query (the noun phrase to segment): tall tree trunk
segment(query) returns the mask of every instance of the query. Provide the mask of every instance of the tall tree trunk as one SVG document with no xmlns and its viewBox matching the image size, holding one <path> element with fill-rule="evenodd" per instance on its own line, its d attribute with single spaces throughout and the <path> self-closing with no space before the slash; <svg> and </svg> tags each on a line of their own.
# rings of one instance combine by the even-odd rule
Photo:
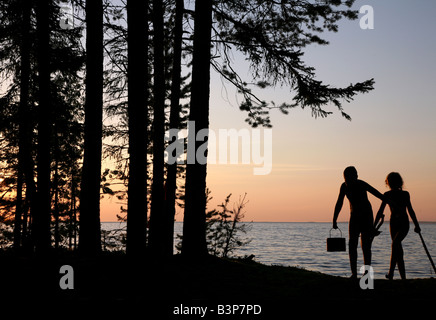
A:
<svg viewBox="0 0 436 320">
<path fill-rule="evenodd" d="M 29 233 L 29 228 L 28 226 L 30 225 L 29 220 L 29 202 L 27 198 L 27 192 L 28 190 L 26 188 L 26 192 L 25 197 L 23 202 L 22 217 L 22 226 L 21 243 L 22 247 L 26 252 L 30 252 L 31 243 Z"/>
<path fill-rule="evenodd" d="M 75 169 L 73 169 L 71 175 L 71 198 L 70 211 L 69 232 L 69 249 L 72 250 L 77 248 L 76 244 L 77 238 L 77 233 L 76 206 L 76 192 Z"/>
<path fill-rule="evenodd" d="M 148 67 L 148 1 L 128 0 L 127 5 L 128 33 L 128 110 L 129 132 L 129 171 L 128 194 L 127 231 L 127 243 L 126 248 L 127 254 L 136 256 L 145 253 L 146 244 L 147 212 L 147 131 L 148 122 L 147 115 L 148 89 L 147 91 Z"/>
<path fill-rule="evenodd" d="M 164 112 L 165 104 L 165 85 L 164 62 L 164 50 L 163 43 L 164 39 L 163 22 L 163 5 L 162 0 L 153 0 L 153 23 L 154 33 L 153 37 L 154 49 L 154 77 L 153 90 L 154 94 L 153 117 L 153 175 L 150 220 L 150 237 L 149 242 L 151 253 L 159 255 L 163 255 L 164 235 L 165 216 L 164 201 L 164 128 L 165 116 Z"/>
<path fill-rule="evenodd" d="M 14 219 L 14 239 L 13 246 L 15 250 L 19 250 L 21 246 L 22 240 L 22 236 L 21 229 L 22 231 L 23 211 L 23 176 L 20 167 L 17 172 L 17 188 L 16 203 Z"/>
<path fill-rule="evenodd" d="M 192 71 L 192 83 L 190 113 L 190 121 L 195 121 L 194 139 L 188 139 L 188 159 L 186 175 L 186 184 L 185 207 L 183 231 L 182 254 L 189 256 L 201 257 L 207 255 L 206 232 L 205 222 L 206 218 L 205 214 L 206 206 L 206 184 L 207 164 L 202 159 L 198 159 L 197 149 L 205 143 L 196 143 L 195 138 L 200 130 L 209 128 L 209 102 L 210 80 L 210 62 L 211 56 L 210 52 L 211 40 L 212 14 L 212 0 L 197 0 L 195 3 L 195 16 Z M 189 136 L 193 137 L 191 131 Z M 205 154 L 207 157 L 207 148 Z M 196 151 L 193 154 L 191 150 Z"/>
<path fill-rule="evenodd" d="M 59 213 L 59 176 L 58 151 L 56 150 L 55 168 L 54 177 L 53 187 L 54 195 L 54 246 L 56 250 L 59 249 L 60 238 L 59 223 L 60 214 Z M 55 148 L 57 149 L 58 147 L 57 143 L 58 143 L 56 138 L 56 144 Z"/>
<path fill-rule="evenodd" d="M 34 166 L 31 151 L 32 136 L 30 128 L 31 126 L 31 120 L 28 103 L 29 89 L 30 63 L 30 32 L 31 0 L 21 0 L 22 13 L 20 55 L 21 60 L 20 69 L 20 101 L 18 113 L 19 129 L 18 175 L 19 187 L 21 186 L 21 199 L 19 199 L 20 195 L 18 186 L 17 189 L 17 198 L 15 237 L 19 237 L 18 231 L 21 230 L 22 214 L 23 207 L 21 202 L 22 197 L 23 175 L 26 186 L 26 198 L 33 203 L 35 190 L 33 171 Z M 15 246 L 20 244 L 22 239 L 15 239 Z"/>
<path fill-rule="evenodd" d="M 50 176 L 50 149 L 51 129 L 52 123 L 51 119 L 50 80 L 50 44 L 49 13 L 51 6 L 50 1 L 44 0 L 37 1 L 37 27 L 38 49 L 37 57 L 38 65 L 39 100 L 38 111 L 38 131 L 37 176 L 37 196 L 36 203 L 37 207 L 33 217 L 33 231 L 35 242 L 35 248 L 37 253 L 44 254 L 48 251 L 51 245 L 50 225 L 51 215 Z"/>
<path fill-rule="evenodd" d="M 92 1 L 86 1 L 86 24 L 87 28 L 86 43 L 86 87 L 85 116 L 84 154 L 80 200 L 80 216 L 79 249 L 83 255 L 96 255 L 101 249 L 100 210 L 101 157 L 102 153 L 102 119 L 103 101 L 102 97 L 103 93 L 103 9 L 102 0 L 94 0 Z"/>
<path fill-rule="evenodd" d="M 183 32 L 183 22 L 184 0 L 176 0 L 176 6 L 174 27 L 173 54 L 172 80 L 171 85 L 171 99 L 170 122 L 170 129 L 178 129 L 180 125 L 180 115 L 181 73 L 182 38 Z M 176 200 L 177 180 L 177 163 L 175 162 L 168 165 L 166 185 L 166 197 L 165 238 L 165 251 L 166 255 L 173 255 L 174 239 L 174 224 Z M 171 143 L 175 141 L 170 141 Z"/>
</svg>

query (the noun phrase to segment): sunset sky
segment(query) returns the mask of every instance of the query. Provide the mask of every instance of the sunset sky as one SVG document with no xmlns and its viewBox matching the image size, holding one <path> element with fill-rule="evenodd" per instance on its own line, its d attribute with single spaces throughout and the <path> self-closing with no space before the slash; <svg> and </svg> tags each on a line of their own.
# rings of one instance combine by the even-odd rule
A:
<svg viewBox="0 0 436 320">
<path fill-rule="evenodd" d="M 293 109 L 288 116 L 275 111 L 271 113 L 272 127 L 272 169 L 269 175 L 254 175 L 252 169 L 260 165 L 248 164 L 209 164 L 207 182 L 213 197 L 208 208 L 216 207 L 231 192 L 233 202 L 246 192 L 249 202 L 246 207 L 245 221 L 331 221 L 340 185 L 343 181 L 342 172 L 346 166 L 353 165 L 358 169 L 359 177 L 382 192 L 388 191 L 383 180 L 390 171 L 399 171 L 405 182 L 405 190 L 410 192 L 413 206 L 420 221 L 436 221 L 436 60 L 436 18 L 436 2 L 429 0 L 389 0 L 381 1 L 359 0 L 354 4 L 357 9 L 364 5 L 371 5 L 374 9 L 374 30 L 361 30 L 359 20 L 341 22 L 339 32 L 323 35 L 331 43 L 327 46 L 312 46 L 306 49 L 304 62 L 316 68 L 317 79 L 334 86 L 344 86 L 371 78 L 375 78 L 375 89 L 367 94 L 358 96 L 349 104 L 344 103 L 345 110 L 352 118 L 352 122 L 342 118 L 333 106 L 325 108 L 335 113 L 324 119 L 312 117 L 310 110 Z M 239 111 L 236 90 L 213 73 L 211 83 L 211 103 L 210 124 L 212 130 L 251 128 L 244 122 L 245 113 Z M 267 101 L 274 101 L 278 104 L 291 101 L 293 95 L 286 86 L 257 92 L 258 96 Z M 101 221 L 115 221 L 120 205 L 113 200 L 103 199 Z M 252 80 L 243 58 L 235 52 L 234 59 L 238 69 L 248 82 Z M 347 221 L 349 217 L 348 200 L 339 217 L 339 221 Z M 381 201 L 370 196 L 374 212 L 378 210 Z M 183 210 L 178 209 L 177 221 L 183 221 Z"/>
</svg>

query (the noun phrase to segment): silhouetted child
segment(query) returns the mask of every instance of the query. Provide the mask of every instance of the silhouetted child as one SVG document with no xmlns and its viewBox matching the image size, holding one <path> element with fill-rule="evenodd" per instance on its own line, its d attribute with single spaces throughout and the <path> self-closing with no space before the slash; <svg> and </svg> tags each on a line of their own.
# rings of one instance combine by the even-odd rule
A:
<svg viewBox="0 0 436 320">
<path fill-rule="evenodd" d="M 386 179 L 386 183 L 391 190 L 384 194 L 385 198 L 381 205 L 376 217 L 375 224 L 383 217 L 383 213 L 387 203 L 389 206 L 391 211 L 390 222 L 390 230 L 392 241 L 392 249 L 389 273 L 385 276 L 389 279 L 392 279 L 396 265 L 398 265 L 399 272 L 402 279 L 406 279 L 403 249 L 402 246 L 402 241 L 408 233 L 409 229 L 409 219 L 407 213 L 408 212 L 415 225 L 414 231 L 418 233 L 421 231 L 414 211 L 411 204 L 410 195 L 407 191 L 402 191 L 403 184 L 403 180 L 400 174 L 396 172 L 391 172 Z"/>
<path fill-rule="evenodd" d="M 381 193 L 364 181 L 358 179 L 358 174 L 355 167 L 351 166 L 345 169 L 343 174 L 345 182 L 341 185 L 339 195 L 335 207 L 333 221 L 333 228 L 337 230 L 337 219 L 343 205 L 343 200 L 346 195 L 350 204 L 349 237 L 349 253 L 350 265 L 352 274 L 351 278 L 357 278 L 357 250 L 359 235 L 361 236 L 361 244 L 363 255 L 365 265 L 371 265 L 371 245 L 374 232 L 374 220 L 372 208 L 367 196 L 367 191 L 382 200 L 383 196 Z"/>
</svg>

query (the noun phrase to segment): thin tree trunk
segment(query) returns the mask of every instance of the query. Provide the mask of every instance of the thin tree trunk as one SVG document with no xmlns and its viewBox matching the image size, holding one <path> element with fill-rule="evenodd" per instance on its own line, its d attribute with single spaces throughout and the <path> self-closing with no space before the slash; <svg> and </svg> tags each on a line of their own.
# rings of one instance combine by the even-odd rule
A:
<svg viewBox="0 0 436 320">
<path fill-rule="evenodd" d="M 77 247 L 77 231 L 76 200 L 76 185 L 75 178 L 74 169 L 73 169 L 71 181 L 71 203 L 70 224 L 70 235 L 69 246 L 70 250 L 76 249 Z"/>
<path fill-rule="evenodd" d="M 75 199 L 74 182 L 74 175 L 72 175 L 71 186 L 71 195 L 70 208 L 69 217 L 68 236 L 68 246 L 69 250 L 72 250 L 73 248 L 72 243 L 73 245 L 73 238 L 74 232 L 73 228 L 75 227 L 75 223 L 73 221 L 73 212 Z"/>
<path fill-rule="evenodd" d="M 22 231 L 23 211 L 23 175 L 19 167 L 17 174 L 17 186 L 16 205 L 14 219 L 14 241 L 13 246 L 15 250 L 19 250 L 21 246 L 22 240 L 22 236 L 21 229 Z"/>
<path fill-rule="evenodd" d="M 59 183 L 58 154 L 56 154 L 55 166 L 54 181 L 53 185 L 54 193 L 54 241 L 55 249 L 59 248 L 60 239 L 59 224 Z M 57 149 L 58 148 L 57 143 L 58 143 L 56 138 L 56 144 L 55 148 Z M 56 153 L 58 153 L 57 150 Z"/>
<path fill-rule="evenodd" d="M 21 241 L 21 245 L 23 249 L 23 251 L 27 252 L 31 251 L 29 249 L 31 245 L 30 243 L 30 239 L 28 230 L 28 226 L 31 224 L 28 222 L 29 218 L 29 202 L 27 198 L 27 189 L 26 192 L 26 197 L 24 198 L 22 210 L 22 228 Z"/>
<path fill-rule="evenodd" d="M 22 0 L 21 44 L 20 51 L 21 62 L 20 69 L 20 101 L 18 114 L 19 116 L 19 142 L 18 171 L 23 173 L 26 186 L 26 201 L 30 207 L 30 216 L 35 210 L 35 196 L 36 188 L 34 180 L 34 163 L 31 152 L 33 132 L 32 127 L 32 120 L 28 102 L 29 98 L 30 55 L 31 39 L 30 41 L 31 0 Z M 25 245 L 30 244 L 30 239 L 25 239 Z M 27 208 L 26 211 L 26 218 L 24 223 L 27 224 Z M 27 232 L 27 225 L 26 226 L 26 234 Z"/>
<path fill-rule="evenodd" d="M 86 1 L 86 22 L 87 28 L 86 51 L 86 87 L 85 118 L 84 154 L 80 200 L 80 216 L 79 249 L 83 255 L 96 255 L 101 249 L 100 208 L 101 159 L 102 151 L 102 118 L 103 102 L 102 98 L 103 94 L 103 9 L 102 0 L 94 0 L 92 1 Z"/>
<path fill-rule="evenodd" d="M 21 233 L 23 217 L 23 205 L 22 201 L 23 183 L 23 174 L 24 180 L 33 181 L 33 163 L 30 152 L 31 136 L 29 133 L 29 120 L 28 104 L 29 86 L 30 64 L 30 23 L 31 5 L 30 0 L 22 0 L 21 5 L 22 10 L 21 21 L 21 33 L 20 56 L 21 60 L 20 69 L 20 101 L 18 113 L 19 129 L 19 140 L 18 144 L 19 148 L 18 159 L 17 182 L 17 197 L 15 217 L 14 236 L 14 247 L 17 249 L 22 244 Z M 34 184 L 29 182 L 28 190 L 35 190 Z"/>
<path fill-rule="evenodd" d="M 49 11 L 51 8 L 51 3 L 46 0 L 39 0 L 37 3 L 37 27 L 38 49 L 37 57 L 38 63 L 39 101 L 38 110 L 38 131 L 37 176 L 37 197 L 36 201 L 37 209 L 33 214 L 33 226 L 32 230 L 34 234 L 36 252 L 39 254 L 45 254 L 49 249 L 51 245 L 50 223 L 51 217 L 50 176 L 50 150 L 51 128 L 52 124 L 51 120 L 50 79 L 50 50 Z"/>
<path fill-rule="evenodd" d="M 183 22 L 184 0 L 176 0 L 176 5 L 174 29 L 173 52 L 173 66 L 172 71 L 171 94 L 170 127 L 172 129 L 178 129 L 180 125 L 180 115 L 181 73 L 182 38 L 183 32 Z M 177 180 L 177 164 L 175 161 L 173 164 L 169 164 L 168 167 L 166 185 L 166 225 L 165 230 L 166 234 L 165 239 L 165 255 L 173 255 L 174 239 L 174 224 L 176 200 Z M 175 141 L 170 141 L 171 143 Z"/>
<path fill-rule="evenodd" d="M 163 24 L 163 5 L 162 0 L 153 0 L 153 23 L 154 33 L 153 37 L 154 49 L 154 77 L 153 90 L 154 94 L 153 117 L 153 175 L 151 204 L 150 223 L 150 237 L 149 241 L 150 249 L 153 254 L 164 255 L 164 229 L 165 223 L 164 194 L 164 128 L 165 116 L 164 112 L 165 104 L 165 85 L 163 39 L 164 39 Z"/>
<path fill-rule="evenodd" d="M 206 232 L 206 182 L 207 166 L 204 160 L 204 156 L 207 156 L 207 148 L 202 159 L 197 159 L 199 155 L 197 151 L 205 142 L 196 143 L 195 139 L 188 139 L 188 159 L 186 175 L 186 186 L 185 207 L 183 231 L 182 254 L 194 257 L 199 257 L 207 255 Z M 195 126 L 194 137 L 197 137 L 197 133 L 201 130 L 209 128 L 209 107 L 210 75 L 210 60 L 211 56 L 210 52 L 212 19 L 212 0 L 197 0 L 195 3 L 195 16 L 192 73 L 192 83 L 190 113 L 190 121 L 195 121 Z M 190 152 L 193 149 L 194 153 Z"/>
<path fill-rule="evenodd" d="M 147 88 L 148 70 L 148 1 L 128 0 L 127 5 L 128 33 L 128 110 L 129 132 L 129 171 L 128 194 L 127 231 L 127 243 L 126 248 L 127 254 L 139 255 L 144 254 L 146 246 L 147 208 L 147 128 L 148 124 L 147 113 L 148 92 Z"/>
</svg>

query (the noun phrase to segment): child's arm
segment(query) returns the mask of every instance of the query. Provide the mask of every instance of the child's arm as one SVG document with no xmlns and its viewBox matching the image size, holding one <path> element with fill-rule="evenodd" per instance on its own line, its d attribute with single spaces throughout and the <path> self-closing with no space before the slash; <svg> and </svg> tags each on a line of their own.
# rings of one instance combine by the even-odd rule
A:
<svg viewBox="0 0 436 320">
<path fill-rule="evenodd" d="M 407 191 L 406 193 L 407 197 L 406 202 L 407 200 L 406 205 L 407 209 L 411 218 L 414 223 L 415 227 L 414 231 L 418 233 L 421 231 L 416 215 L 416 214 L 411 204 L 410 195 Z"/>
<path fill-rule="evenodd" d="M 385 196 L 376 189 L 370 185 L 368 183 L 364 182 L 366 187 L 366 190 L 372 194 L 376 197 L 384 201 L 385 200 Z"/>
<path fill-rule="evenodd" d="M 334 211 L 333 224 L 333 228 L 335 229 L 339 228 L 337 226 L 337 219 L 342 208 L 345 195 L 345 185 L 343 184 L 342 183 L 339 194 L 335 207 Z"/>
<path fill-rule="evenodd" d="M 387 201 L 383 201 L 377 213 L 374 224 L 374 228 L 378 229 L 383 224 L 384 220 L 384 214 L 383 214 L 387 203 L 385 202 Z M 380 226 L 377 226 L 380 220 Z"/>
</svg>

